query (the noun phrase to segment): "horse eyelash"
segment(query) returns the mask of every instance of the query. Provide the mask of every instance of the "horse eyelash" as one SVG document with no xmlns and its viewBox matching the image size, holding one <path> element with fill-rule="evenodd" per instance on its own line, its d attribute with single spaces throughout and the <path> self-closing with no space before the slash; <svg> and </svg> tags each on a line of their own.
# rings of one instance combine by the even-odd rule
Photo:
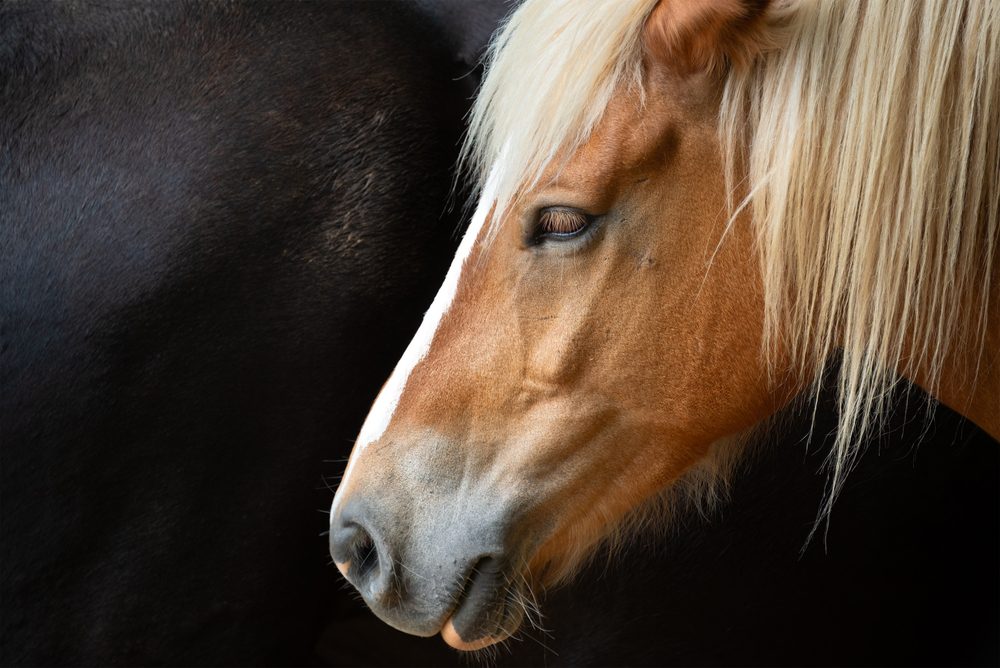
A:
<svg viewBox="0 0 1000 668">
<path fill-rule="evenodd" d="M 539 231 L 543 233 L 561 235 L 574 234 L 582 230 L 589 222 L 587 216 L 577 211 L 559 208 L 560 209 L 549 209 L 542 211 L 539 217 Z"/>
<path fill-rule="evenodd" d="M 578 239 L 586 234 L 588 230 L 592 229 L 595 217 L 578 210 L 567 207 L 550 207 L 540 211 L 530 239 L 531 245 L 538 245 L 548 241 L 566 241 Z"/>
</svg>

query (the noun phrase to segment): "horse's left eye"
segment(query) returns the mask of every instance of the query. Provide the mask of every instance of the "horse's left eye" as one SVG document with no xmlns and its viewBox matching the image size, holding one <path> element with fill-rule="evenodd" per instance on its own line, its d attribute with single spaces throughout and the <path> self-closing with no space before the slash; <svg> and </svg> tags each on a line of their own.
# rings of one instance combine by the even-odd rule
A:
<svg viewBox="0 0 1000 668">
<path fill-rule="evenodd" d="M 540 211 L 537 227 L 536 239 L 568 239 L 580 235 L 591 223 L 592 217 L 577 210 L 563 207 L 550 207 Z"/>
</svg>

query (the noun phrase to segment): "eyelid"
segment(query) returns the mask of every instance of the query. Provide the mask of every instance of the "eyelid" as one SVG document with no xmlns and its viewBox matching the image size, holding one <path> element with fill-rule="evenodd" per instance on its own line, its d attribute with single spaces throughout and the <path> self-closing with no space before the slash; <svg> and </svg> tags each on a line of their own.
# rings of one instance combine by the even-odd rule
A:
<svg viewBox="0 0 1000 668">
<path fill-rule="evenodd" d="M 553 205 L 540 208 L 536 211 L 533 225 L 529 240 L 530 245 L 541 245 L 548 241 L 559 243 L 574 241 L 587 236 L 599 217 L 577 208 L 563 205 Z M 561 210 L 581 218 L 583 222 L 579 229 L 565 233 L 545 231 L 541 225 L 545 214 Z"/>
<path fill-rule="evenodd" d="M 553 235 L 557 237 L 575 235 L 591 222 L 590 217 L 580 211 L 566 207 L 550 207 L 540 211 L 538 217 L 538 227 L 546 234 Z M 543 225 L 548 222 L 556 224 Z"/>
</svg>

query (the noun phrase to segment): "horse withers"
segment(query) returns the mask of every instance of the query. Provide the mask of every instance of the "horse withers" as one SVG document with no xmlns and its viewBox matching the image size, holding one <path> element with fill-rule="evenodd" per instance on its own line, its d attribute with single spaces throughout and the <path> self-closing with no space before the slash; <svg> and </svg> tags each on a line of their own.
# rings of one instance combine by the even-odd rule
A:
<svg viewBox="0 0 1000 668">
<path fill-rule="evenodd" d="M 526 2 L 499 35 L 472 118 L 468 160 L 483 182 L 480 205 L 436 300 L 366 420 L 331 510 L 331 552 L 338 566 L 384 621 L 413 634 L 442 636 L 460 650 L 482 648 L 510 635 L 523 622 L 531 589 L 569 577 L 596 545 L 655 499 L 707 499 L 745 449 L 746 435 L 816 384 L 836 357 L 839 422 L 831 460 L 831 485 L 820 512 L 828 512 L 866 434 L 876 429 L 895 380 L 910 379 L 996 437 L 1000 434 L 996 245 L 999 236 L 1000 12 L 986 3 L 636 2 L 612 3 Z"/>
</svg>

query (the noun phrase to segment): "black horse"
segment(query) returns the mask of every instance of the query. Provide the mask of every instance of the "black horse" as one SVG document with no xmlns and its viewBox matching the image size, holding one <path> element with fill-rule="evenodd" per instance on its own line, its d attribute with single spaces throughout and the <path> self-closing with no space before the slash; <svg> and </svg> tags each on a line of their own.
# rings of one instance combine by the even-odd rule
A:
<svg viewBox="0 0 1000 668">
<path fill-rule="evenodd" d="M 0 2 L 0 438 L 0 664 L 237 664 L 311 662 L 319 628 L 349 602 L 324 551 L 328 492 L 320 482 L 324 459 L 345 457 L 370 402 L 413 329 L 451 257 L 458 218 L 443 214 L 452 182 L 451 170 L 474 78 L 466 76 L 502 5 L 467 8 L 454 3 L 27 2 Z M 456 25 L 484 25 L 478 32 L 449 33 Z"/>
</svg>

